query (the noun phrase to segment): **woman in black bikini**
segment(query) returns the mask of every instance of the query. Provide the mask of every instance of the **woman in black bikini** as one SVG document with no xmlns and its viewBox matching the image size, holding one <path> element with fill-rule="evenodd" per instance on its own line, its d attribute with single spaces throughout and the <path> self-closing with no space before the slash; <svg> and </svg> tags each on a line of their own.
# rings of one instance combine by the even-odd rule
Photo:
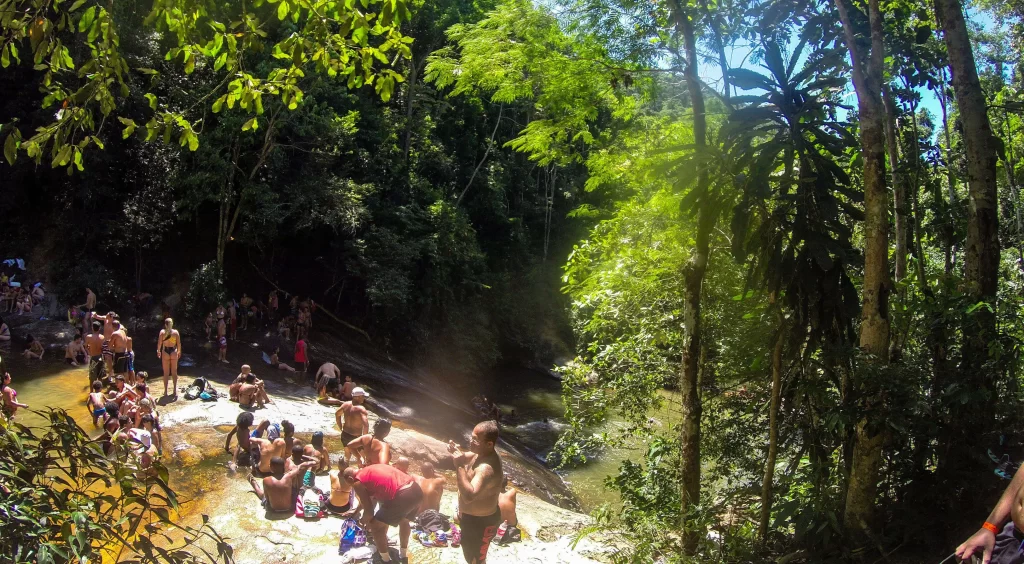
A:
<svg viewBox="0 0 1024 564">
<path fill-rule="evenodd" d="M 163 382 L 165 387 L 164 396 L 168 396 L 168 378 L 173 378 L 173 396 L 177 398 L 177 393 L 178 361 L 181 355 L 181 338 L 179 332 L 173 328 L 173 321 L 170 317 L 164 320 L 164 328 L 159 333 L 157 345 L 157 356 L 162 360 L 163 376 Z"/>
</svg>

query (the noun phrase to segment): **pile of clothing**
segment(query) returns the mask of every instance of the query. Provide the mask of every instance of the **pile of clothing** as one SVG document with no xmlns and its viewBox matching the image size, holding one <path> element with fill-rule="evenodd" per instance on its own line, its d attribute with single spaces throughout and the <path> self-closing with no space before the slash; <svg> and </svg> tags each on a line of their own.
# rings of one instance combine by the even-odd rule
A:
<svg viewBox="0 0 1024 564">
<path fill-rule="evenodd" d="M 458 526 L 451 523 L 449 517 L 435 510 L 429 509 L 417 516 L 415 529 L 412 535 L 425 547 L 459 547 L 461 543 L 461 532 Z"/>
</svg>

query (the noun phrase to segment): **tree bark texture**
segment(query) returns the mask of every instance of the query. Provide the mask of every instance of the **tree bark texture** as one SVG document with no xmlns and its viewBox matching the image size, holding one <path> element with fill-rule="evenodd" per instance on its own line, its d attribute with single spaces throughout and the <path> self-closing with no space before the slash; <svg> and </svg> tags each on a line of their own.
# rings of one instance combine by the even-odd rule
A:
<svg viewBox="0 0 1024 564">
<path fill-rule="evenodd" d="M 997 161 L 997 145 L 987 113 L 987 104 L 979 79 L 962 7 L 959 0 L 935 0 L 937 19 L 943 31 L 952 75 L 952 85 L 960 115 L 967 160 L 967 182 L 969 195 L 967 240 L 964 258 L 964 272 L 967 294 L 972 301 L 995 304 L 1000 251 L 998 236 Z M 993 376 L 985 367 L 989 344 L 995 337 L 995 313 L 981 306 L 965 320 L 962 374 L 971 379 L 970 386 L 981 391 L 992 390 Z M 979 401 L 963 407 L 969 411 L 957 415 L 962 431 L 973 437 L 972 429 L 992 417 Z"/>
<path fill-rule="evenodd" d="M 888 211 L 889 205 L 885 164 L 885 111 L 882 93 L 884 44 L 879 0 L 868 0 L 868 13 L 871 35 L 870 50 L 867 54 L 858 46 L 854 25 L 845 0 L 835 0 L 841 18 L 846 44 L 851 54 L 853 78 L 860 116 L 860 137 L 864 170 L 864 275 L 862 291 L 862 314 L 860 332 L 860 346 L 873 364 L 885 366 L 888 361 L 889 332 L 888 299 L 891 289 L 888 265 Z M 851 467 L 844 512 L 844 523 L 849 538 L 854 545 L 862 545 L 870 539 L 876 512 L 877 479 L 882 458 L 884 435 L 879 426 L 870 424 L 870 412 L 857 423 L 851 457 Z M 878 404 L 877 392 L 855 384 L 867 404 Z"/>
<path fill-rule="evenodd" d="M 680 385 L 682 406 L 680 494 L 684 552 L 689 555 L 695 554 L 701 533 L 688 525 L 693 506 L 700 503 L 701 479 L 700 453 L 702 405 L 699 394 L 699 368 L 702 334 L 702 316 L 701 307 L 702 287 L 708 263 L 710 235 L 715 220 L 707 198 L 710 180 L 706 168 L 700 167 L 695 188 L 698 192 L 698 221 L 695 245 L 688 264 L 684 267 L 683 340 Z M 697 151 L 702 151 L 707 145 L 707 129 L 704 96 L 698 72 L 698 59 L 694 24 L 686 10 L 677 1 L 673 7 L 674 23 L 683 36 L 687 60 L 685 75 L 693 113 L 694 142 Z"/>
<path fill-rule="evenodd" d="M 772 378 L 771 397 L 769 407 L 768 451 L 766 459 L 761 496 L 761 509 L 758 535 L 762 543 L 767 545 L 771 513 L 773 503 L 772 492 L 778 448 L 778 418 L 781 401 L 782 375 L 783 369 L 783 354 L 787 329 L 783 315 L 779 315 L 778 333 L 772 355 Z"/>
<path fill-rule="evenodd" d="M 908 221 L 907 188 L 900 166 L 899 148 L 897 143 L 896 110 L 891 91 L 888 85 L 883 85 L 883 100 L 886 114 L 885 129 L 886 144 L 890 165 L 891 178 L 894 196 L 895 258 L 895 272 L 894 281 L 898 283 L 904 279 L 907 273 L 908 239 Z"/>
<path fill-rule="evenodd" d="M 957 184 L 953 164 L 954 155 L 952 149 L 948 115 L 948 102 L 944 70 L 940 75 L 943 81 L 939 90 L 938 96 L 940 104 L 945 142 L 945 157 L 946 163 L 948 199 L 947 205 L 949 210 L 947 222 L 943 229 L 946 241 L 946 247 L 944 251 L 944 274 L 950 275 L 956 258 L 955 243 L 955 231 L 952 221 L 952 211 L 957 199 Z"/>
</svg>

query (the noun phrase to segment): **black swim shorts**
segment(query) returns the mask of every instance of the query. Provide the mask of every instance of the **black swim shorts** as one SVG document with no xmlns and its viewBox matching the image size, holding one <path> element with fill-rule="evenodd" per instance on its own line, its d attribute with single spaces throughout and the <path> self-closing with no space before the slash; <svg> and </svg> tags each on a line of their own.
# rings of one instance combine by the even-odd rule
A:
<svg viewBox="0 0 1024 564">
<path fill-rule="evenodd" d="M 423 493 L 418 484 L 414 483 L 402 490 L 398 491 L 392 500 L 379 500 L 379 507 L 373 517 L 377 520 L 393 526 L 399 525 L 403 519 L 408 520 L 414 519 L 418 511 L 419 506 L 423 498 Z"/>
<path fill-rule="evenodd" d="M 496 536 L 498 527 L 502 521 L 500 511 L 496 508 L 495 512 L 488 516 L 477 516 L 462 514 L 460 523 L 461 529 L 461 545 L 464 556 L 467 562 L 474 562 L 478 564 L 485 564 L 486 556 L 491 541 Z"/>
</svg>

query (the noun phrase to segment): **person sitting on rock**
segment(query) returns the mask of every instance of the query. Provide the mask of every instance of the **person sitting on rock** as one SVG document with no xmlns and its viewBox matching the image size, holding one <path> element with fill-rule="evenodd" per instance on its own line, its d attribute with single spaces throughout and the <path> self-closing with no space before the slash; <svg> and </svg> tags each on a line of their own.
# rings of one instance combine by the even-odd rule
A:
<svg viewBox="0 0 1024 564">
<path fill-rule="evenodd" d="M 318 459 L 318 464 L 314 471 L 319 472 L 328 470 L 330 462 L 329 452 L 324 443 L 324 436 L 323 432 L 318 431 L 313 433 L 310 444 L 304 446 L 304 455 Z"/>
<path fill-rule="evenodd" d="M 245 382 L 246 378 L 251 372 L 251 367 L 247 364 L 243 364 L 241 367 L 241 371 L 229 387 L 229 397 L 230 401 L 238 401 L 239 393 L 239 389 Z"/>
<path fill-rule="evenodd" d="M 410 470 L 411 460 L 404 456 L 400 456 L 391 464 L 396 468 L 405 473 L 412 475 L 409 470 Z"/>
<path fill-rule="evenodd" d="M 329 471 L 329 476 L 331 484 L 330 497 L 326 505 L 327 512 L 335 514 L 342 515 L 355 511 L 353 502 L 352 487 L 350 483 L 344 479 L 344 471 L 349 466 L 344 456 L 338 458 L 337 465 L 337 469 Z"/>
<path fill-rule="evenodd" d="M 411 474 L 423 492 L 423 499 L 418 509 L 418 515 L 429 509 L 439 511 L 441 498 L 444 491 L 444 487 L 446 480 L 444 476 L 436 473 L 433 464 L 428 461 L 424 461 L 421 466 L 422 475 Z"/>
<path fill-rule="evenodd" d="M 280 361 L 280 347 L 276 347 L 273 353 L 270 357 L 270 365 L 277 368 L 281 370 L 292 372 L 296 372 L 296 369 L 285 363 Z"/>
<path fill-rule="evenodd" d="M 270 465 L 271 458 L 282 457 L 286 454 L 283 450 L 283 443 L 267 438 L 249 436 L 250 446 L 250 454 L 254 471 L 258 470 L 262 474 L 267 475 L 272 472 Z"/>
<path fill-rule="evenodd" d="M 305 449 L 303 445 L 296 443 L 291 447 L 291 456 L 285 459 L 285 472 L 288 473 L 297 468 L 305 461 L 304 457 Z M 296 473 L 293 479 L 293 495 L 297 496 L 299 491 L 302 486 L 304 477 L 304 473 Z"/>
<path fill-rule="evenodd" d="M 82 335 L 79 332 L 74 338 L 72 342 L 67 345 L 65 353 L 65 362 L 74 367 L 85 364 L 88 356 L 84 344 Z"/>
<path fill-rule="evenodd" d="M 377 464 L 390 464 L 391 458 L 391 446 L 383 440 L 390 432 L 392 426 L 391 421 L 382 417 L 375 422 L 373 434 L 366 434 L 359 437 L 346 444 L 346 456 L 352 454 L 358 457 L 361 466 L 367 466 Z"/>
<path fill-rule="evenodd" d="M 498 497 L 498 503 L 499 509 L 503 523 L 503 527 L 499 527 L 500 532 L 504 527 L 504 534 L 500 535 L 496 540 L 499 544 L 521 540 L 521 533 L 518 529 L 518 521 L 516 512 L 517 496 L 517 489 L 513 486 L 510 487 L 510 482 L 507 476 L 504 480 L 502 491 Z"/>
<path fill-rule="evenodd" d="M 41 343 L 31 335 L 27 335 L 25 348 L 22 354 L 27 359 L 33 359 L 42 360 L 45 350 Z"/>
<path fill-rule="evenodd" d="M 159 422 L 159 416 L 155 409 L 153 400 L 149 397 L 144 397 L 138 401 L 136 415 L 135 426 L 149 430 L 153 438 L 158 454 L 162 455 L 162 429 Z M 148 422 L 150 426 L 146 426 Z"/>
<path fill-rule="evenodd" d="M 236 425 L 228 434 L 225 441 L 225 451 L 233 455 L 231 465 L 232 468 L 236 466 L 251 466 L 252 462 L 250 450 L 251 446 L 249 429 L 252 425 L 254 420 L 253 414 L 249 412 L 241 412 L 236 419 Z M 233 436 L 237 439 L 237 447 L 233 452 L 230 448 L 230 443 Z"/>
<path fill-rule="evenodd" d="M 244 409 L 261 409 L 265 407 L 265 404 L 271 402 L 267 394 L 262 380 L 258 380 L 254 374 L 249 373 L 242 384 L 239 389 L 239 404 Z"/>
<path fill-rule="evenodd" d="M 285 460 L 277 455 L 269 460 L 270 475 L 263 478 L 262 483 L 258 482 L 254 476 L 250 475 L 248 479 L 253 490 L 261 501 L 263 507 L 269 512 L 285 512 L 292 513 L 295 509 L 295 497 L 293 493 L 292 484 L 296 476 L 300 476 L 318 463 L 314 460 L 306 460 L 294 468 L 289 472 L 285 472 Z"/>
</svg>

